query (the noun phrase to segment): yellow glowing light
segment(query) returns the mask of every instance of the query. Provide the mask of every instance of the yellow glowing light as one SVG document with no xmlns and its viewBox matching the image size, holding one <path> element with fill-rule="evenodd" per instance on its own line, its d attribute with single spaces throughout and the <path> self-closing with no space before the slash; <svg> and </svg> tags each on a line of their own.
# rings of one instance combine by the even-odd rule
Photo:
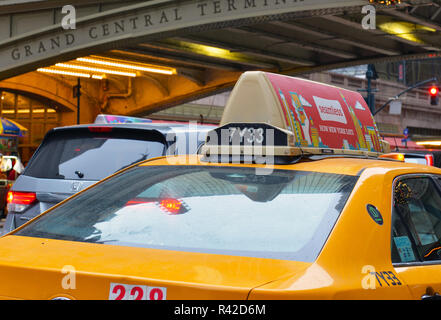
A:
<svg viewBox="0 0 441 320">
<path fill-rule="evenodd" d="M 418 32 L 436 32 L 436 29 L 428 27 L 407 22 L 400 22 L 394 21 L 396 22 L 389 22 L 379 23 L 378 26 L 381 30 L 392 35 L 414 42 L 419 43 L 425 43 L 415 35 Z"/>
<path fill-rule="evenodd" d="M 212 56 L 223 56 L 225 57 L 231 54 L 232 53 L 228 50 L 221 48 L 209 46 L 202 45 L 196 44 L 192 44 L 193 46 L 206 53 L 207 55 Z"/>
<path fill-rule="evenodd" d="M 64 75 L 79 77 L 89 78 L 98 79 L 100 80 L 104 78 L 104 75 L 100 75 L 92 74 L 77 72 L 62 70 L 50 68 L 40 68 L 36 70 L 40 72 L 41 72 L 57 74 Z"/>
<path fill-rule="evenodd" d="M 427 145 L 437 146 L 441 146 L 441 141 L 420 141 L 416 142 L 416 144 L 424 146 Z"/>
<path fill-rule="evenodd" d="M 90 74 L 76 72 L 72 72 L 68 71 L 54 69 L 44 68 L 40 68 L 36 70 L 40 72 L 51 73 L 56 74 L 73 76 L 78 77 L 83 77 L 90 78 Z"/>
<path fill-rule="evenodd" d="M 176 74 L 176 70 L 172 68 L 163 68 L 148 66 L 144 66 L 132 64 L 117 62 L 106 60 L 90 58 L 85 57 L 87 58 L 78 58 L 75 60 L 82 62 L 97 64 L 110 67 L 114 67 L 134 70 L 148 72 L 170 75 Z"/>
<path fill-rule="evenodd" d="M 3 108 L 2 113 L 8 114 L 12 114 L 15 113 L 15 110 L 10 110 L 4 109 Z M 30 110 L 28 109 L 19 109 L 18 108 L 17 113 L 30 113 Z M 43 113 L 46 111 L 43 109 L 34 109 L 33 108 L 32 113 Z M 56 113 L 56 110 L 52 109 L 47 109 L 47 113 Z"/>
<path fill-rule="evenodd" d="M 62 68 L 68 68 L 77 70 L 81 70 L 94 72 L 110 74 L 118 75 L 122 76 L 135 77 L 137 76 L 136 73 L 127 72 L 108 69 L 90 67 L 72 64 L 62 63 L 58 63 L 54 66 Z"/>
<path fill-rule="evenodd" d="M 217 47 L 190 42 L 170 39 L 169 39 L 164 42 L 172 45 L 177 46 L 185 50 L 196 53 L 208 56 L 225 59 L 237 61 L 244 61 L 249 60 L 249 57 L 241 53 L 237 52 L 232 52 L 229 50 Z"/>
</svg>

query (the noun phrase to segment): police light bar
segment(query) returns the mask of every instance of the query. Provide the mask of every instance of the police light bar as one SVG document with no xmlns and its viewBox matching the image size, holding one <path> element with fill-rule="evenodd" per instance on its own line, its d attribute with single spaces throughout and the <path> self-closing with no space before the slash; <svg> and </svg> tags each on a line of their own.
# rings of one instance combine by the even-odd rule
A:
<svg viewBox="0 0 441 320">
<path fill-rule="evenodd" d="M 94 123 L 97 124 L 107 124 L 128 123 L 151 123 L 152 121 L 153 120 L 142 118 L 125 116 L 115 115 L 99 114 L 96 118 Z"/>
<path fill-rule="evenodd" d="M 388 143 L 380 139 L 378 130 L 369 108 L 360 93 L 303 79 L 258 71 L 244 72 L 234 87 L 224 111 L 219 127 L 208 133 L 206 142 L 201 151 L 204 156 L 221 155 L 255 155 L 256 151 L 261 155 L 287 156 L 310 155 L 327 155 L 334 154 L 371 156 L 376 157 L 383 153 L 391 151 Z"/>
</svg>

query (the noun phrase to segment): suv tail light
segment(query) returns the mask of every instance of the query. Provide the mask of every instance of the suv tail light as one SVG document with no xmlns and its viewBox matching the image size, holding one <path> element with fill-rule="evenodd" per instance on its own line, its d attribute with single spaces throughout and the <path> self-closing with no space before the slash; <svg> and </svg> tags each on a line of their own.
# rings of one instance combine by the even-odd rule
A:
<svg viewBox="0 0 441 320">
<path fill-rule="evenodd" d="M 432 154 L 426 154 L 425 157 L 427 165 L 432 166 L 434 166 L 434 159 Z"/>
<path fill-rule="evenodd" d="M 105 133 L 112 132 L 113 128 L 114 127 L 106 126 L 89 126 L 88 129 L 90 132 L 99 133 Z"/>
<path fill-rule="evenodd" d="M 35 202 L 36 202 L 36 193 L 30 192 L 25 192 L 9 191 L 7 194 L 7 211 L 11 213 L 11 211 L 20 213 L 24 211 L 29 206 Z"/>
</svg>

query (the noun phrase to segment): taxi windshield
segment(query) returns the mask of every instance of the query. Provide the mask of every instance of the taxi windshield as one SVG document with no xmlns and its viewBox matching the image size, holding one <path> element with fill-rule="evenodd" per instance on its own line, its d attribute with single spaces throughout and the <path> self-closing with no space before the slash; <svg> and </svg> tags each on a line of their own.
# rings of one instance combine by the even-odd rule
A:
<svg viewBox="0 0 441 320">
<path fill-rule="evenodd" d="M 273 170 L 269 175 L 258 175 L 253 167 L 185 166 L 171 166 L 137 166 L 117 175 L 74 197 L 17 231 L 15 235 L 45 238 L 180 251 L 220 254 L 311 262 L 316 259 L 357 181 L 357 177 L 338 174 L 287 170 Z"/>
</svg>

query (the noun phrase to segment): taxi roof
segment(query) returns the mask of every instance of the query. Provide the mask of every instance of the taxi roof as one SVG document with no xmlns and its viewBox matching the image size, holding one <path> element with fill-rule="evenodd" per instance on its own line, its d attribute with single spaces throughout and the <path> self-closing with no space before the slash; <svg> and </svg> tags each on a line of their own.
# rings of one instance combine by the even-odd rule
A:
<svg viewBox="0 0 441 320">
<path fill-rule="evenodd" d="M 426 173 L 441 174 L 441 168 L 414 163 L 408 163 L 385 159 L 380 159 L 340 156 L 325 156 L 320 159 L 311 161 L 307 158 L 294 164 L 273 165 L 241 163 L 241 164 L 218 162 L 206 162 L 202 155 L 182 155 L 178 156 L 167 156 L 149 159 L 137 165 L 142 166 L 172 165 L 195 166 L 247 167 L 252 168 L 265 168 L 277 170 L 288 170 L 305 171 L 331 173 L 354 176 L 360 175 L 360 173 L 366 169 L 380 169 L 384 172 L 396 170 L 402 170 L 408 173 Z"/>
</svg>

